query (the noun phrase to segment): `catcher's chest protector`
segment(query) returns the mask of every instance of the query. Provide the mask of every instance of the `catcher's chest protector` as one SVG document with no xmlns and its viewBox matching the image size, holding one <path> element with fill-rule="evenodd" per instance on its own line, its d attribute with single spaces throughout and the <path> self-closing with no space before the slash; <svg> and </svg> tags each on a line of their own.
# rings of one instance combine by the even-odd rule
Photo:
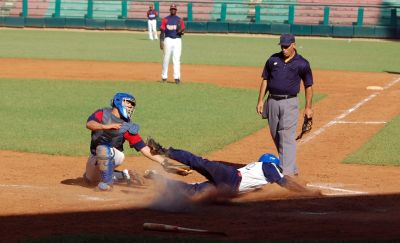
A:
<svg viewBox="0 0 400 243">
<path fill-rule="evenodd" d="M 116 148 L 121 151 L 123 151 L 124 135 L 124 131 L 113 129 L 109 130 L 102 130 L 96 131 L 92 133 L 92 144 L 91 148 L 93 152 L 98 145 L 109 145 Z M 116 117 L 111 113 L 112 109 L 110 108 L 105 108 L 104 107 L 103 112 L 102 124 L 116 124 L 114 123 L 121 124 L 125 122 L 125 121 L 121 119 Z"/>
</svg>

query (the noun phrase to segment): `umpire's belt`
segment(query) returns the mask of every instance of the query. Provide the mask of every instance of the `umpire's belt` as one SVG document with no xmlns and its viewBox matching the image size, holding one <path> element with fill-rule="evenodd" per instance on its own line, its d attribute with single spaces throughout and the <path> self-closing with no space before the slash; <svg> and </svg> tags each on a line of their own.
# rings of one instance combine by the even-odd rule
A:
<svg viewBox="0 0 400 243">
<path fill-rule="evenodd" d="M 297 97 L 297 93 L 296 95 L 281 95 L 269 94 L 268 98 L 270 98 L 276 100 L 280 100 L 293 98 Z"/>
</svg>

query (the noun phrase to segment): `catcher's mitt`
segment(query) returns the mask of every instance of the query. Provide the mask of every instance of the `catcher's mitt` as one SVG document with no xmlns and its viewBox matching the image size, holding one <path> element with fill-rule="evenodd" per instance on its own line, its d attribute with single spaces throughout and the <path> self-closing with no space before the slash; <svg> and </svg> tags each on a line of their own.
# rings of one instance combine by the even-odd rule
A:
<svg viewBox="0 0 400 243">
<path fill-rule="evenodd" d="M 187 176 L 187 175 L 192 173 L 192 171 L 189 166 L 183 165 L 178 165 L 170 163 L 167 159 L 165 159 L 162 164 L 164 170 L 169 173 L 177 174 L 183 176 Z"/>
<path fill-rule="evenodd" d="M 307 116 L 304 116 L 304 122 L 303 120 L 302 130 L 301 132 L 296 139 L 297 140 L 301 139 L 303 135 L 311 131 L 312 127 L 312 118 L 308 118 Z"/>
</svg>

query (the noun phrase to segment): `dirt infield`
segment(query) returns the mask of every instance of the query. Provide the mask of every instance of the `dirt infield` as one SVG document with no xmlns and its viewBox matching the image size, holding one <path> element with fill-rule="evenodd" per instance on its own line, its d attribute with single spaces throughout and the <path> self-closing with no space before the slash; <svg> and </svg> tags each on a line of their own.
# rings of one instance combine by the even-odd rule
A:
<svg viewBox="0 0 400 243">
<path fill-rule="evenodd" d="M 149 203 L 156 197 L 154 185 L 149 181 L 147 186 L 134 188 L 118 185 L 109 193 L 99 193 L 84 184 L 81 177 L 85 166 L 86 158 L 42 155 L 7 151 L 0 151 L 2 169 L 0 173 L 0 233 L 0 240 L 5 242 L 42 237 L 50 235 L 96 233 L 100 234 L 147 235 L 190 237 L 211 237 L 194 234 L 178 234 L 142 231 L 143 222 L 154 222 L 221 231 L 227 232 L 228 236 L 219 238 L 255 240 L 260 239 L 302 239 L 400 239 L 400 215 L 400 167 L 384 166 L 346 165 L 340 163 L 345 157 L 360 147 L 399 112 L 400 96 L 400 76 L 392 74 L 324 71 L 314 70 L 316 92 L 325 93 L 329 96 L 314 106 L 315 113 L 313 130 L 298 146 L 298 162 L 300 169 L 300 180 L 313 189 L 320 189 L 327 196 L 315 197 L 290 193 L 274 185 L 236 199 L 229 203 L 193 208 L 181 213 L 161 212 L 148 209 Z M 145 80 L 152 82 L 160 79 L 161 64 L 114 62 L 56 61 L 21 59 L 0 59 L 0 78 L 19 78 L 77 80 Z M 259 89 L 261 68 L 194 65 L 182 65 L 183 82 L 203 82 L 232 87 Z M 207 158 L 245 163 L 266 150 L 272 150 L 273 144 L 266 128 L 211 154 Z M 142 157 L 128 157 L 124 165 L 141 173 L 150 168 L 159 168 L 153 163 Z M 190 182 L 204 180 L 197 173 L 180 179 Z M 365 88 L 372 85 L 385 87 L 382 91 L 372 91 Z M 255 108 L 257 96 L 253 98 Z"/>
</svg>

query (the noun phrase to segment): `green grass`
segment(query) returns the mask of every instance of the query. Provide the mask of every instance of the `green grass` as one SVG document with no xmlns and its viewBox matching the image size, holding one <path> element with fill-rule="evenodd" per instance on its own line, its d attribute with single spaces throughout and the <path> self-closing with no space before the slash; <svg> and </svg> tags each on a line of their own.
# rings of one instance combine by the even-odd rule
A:
<svg viewBox="0 0 400 243">
<path fill-rule="evenodd" d="M 374 165 L 393 165 L 400 166 L 400 144 L 399 140 L 400 136 L 400 115 L 399 115 L 389 123 L 382 129 L 371 139 L 359 149 L 354 153 L 347 157 L 344 161 L 344 163 L 367 164 Z"/>
<path fill-rule="evenodd" d="M 113 61 L 152 62 L 161 62 L 161 52 L 157 41 L 149 41 L 146 33 L 74 31 L 24 30 L 4 29 L 0 31 L 0 57 L 60 59 Z M 334 39 L 310 39 L 298 37 L 297 42 L 299 53 L 308 59 L 314 69 L 337 70 L 368 71 L 380 72 L 385 71 L 400 72 L 400 43 L 395 41 L 373 41 Z M 267 58 L 272 54 L 279 51 L 278 36 L 272 38 L 250 37 L 203 35 L 189 35 L 184 35 L 183 44 L 182 62 L 186 64 L 201 64 L 247 66 L 256 66 L 262 68 Z"/>
<path fill-rule="evenodd" d="M 156 83 L 130 82 L 104 82 L 72 81 L 60 82 L 53 80 L 4 80 L 0 81 L 1 94 L 0 99 L 2 106 L 0 113 L 3 125 L 0 129 L 1 148 L 15 150 L 54 154 L 85 155 L 88 149 L 89 133 L 85 128 L 85 122 L 88 115 L 100 106 L 107 106 L 109 100 L 116 91 L 126 91 L 134 93 L 138 99 L 139 104 L 134 120 L 141 125 L 141 133 L 144 137 L 151 135 L 164 142 L 202 154 L 219 149 L 226 145 L 254 132 L 266 124 L 253 112 L 257 95 L 256 91 L 222 88 L 209 85 L 187 84 L 179 88 L 173 85 L 160 86 Z M 158 43 L 149 41 L 146 33 L 83 31 L 65 31 L 2 29 L 0 33 L 0 57 L 31 58 L 80 60 L 151 62 L 161 63 L 161 54 Z M 400 43 L 394 41 L 330 39 L 310 39 L 298 37 L 297 42 L 298 52 L 308 59 L 314 69 L 387 72 L 400 72 Z M 205 35 L 188 35 L 184 36 L 182 62 L 189 64 L 231 65 L 238 66 L 260 66 L 260 72 L 267 58 L 273 53 L 279 51 L 278 36 L 273 38 Z M 370 142 L 358 152 L 346 159 L 346 163 L 399 163 L 398 149 L 393 148 L 393 144 L 399 144 L 398 135 L 393 137 L 390 123 Z M 316 101 L 324 95 L 316 95 Z"/>
<path fill-rule="evenodd" d="M 141 128 L 140 133 L 144 139 L 148 136 L 156 137 L 160 142 L 190 150 L 196 153 L 202 154 L 219 149 L 256 131 L 265 126 L 265 121 L 260 119 L 255 110 L 257 91 L 253 90 L 226 88 L 211 85 L 186 83 L 180 86 L 153 82 L 67 81 L 45 80 L 15 80 L 0 79 L 0 89 L 3 93 L 0 97 L 2 124 L 0 128 L 0 145 L 2 149 L 52 154 L 73 155 L 86 155 L 89 149 L 90 133 L 85 127 L 87 117 L 98 108 L 107 107 L 115 92 L 124 91 L 133 93 L 137 100 L 137 108 L 135 112 L 133 121 L 139 124 Z M 324 95 L 315 95 L 315 101 L 321 99 Z"/>
</svg>

